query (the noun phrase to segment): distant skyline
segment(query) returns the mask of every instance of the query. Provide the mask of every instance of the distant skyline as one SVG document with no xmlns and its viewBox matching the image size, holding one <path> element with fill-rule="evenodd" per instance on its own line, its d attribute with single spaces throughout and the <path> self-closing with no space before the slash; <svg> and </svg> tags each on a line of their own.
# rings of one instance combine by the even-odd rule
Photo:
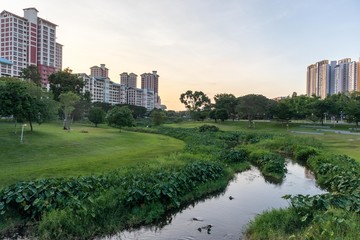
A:
<svg viewBox="0 0 360 240">
<path fill-rule="evenodd" d="M 72 1 L 68 0 L 56 1 L 32 0 L 3 0 L 2 9 L 23 16 L 23 8 L 35 7 L 39 12 L 39 16 L 58 25 L 57 32 L 57 42 L 63 44 L 63 68 L 69 67 L 76 73 L 90 73 L 90 67 L 106 63 L 111 81 L 120 82 L 120 74 L 124 72 L 140 74 L 156 70 L 160 76 L 159 81 L 159 94 L 164 105 L 173 110 L 185 110 L 179 100 L 180 94 L 188 90 L 201 90 L 211 98 L 217 93 L 231 93 L 239 97 L 250 93 L 261 94 L 269 98 L 291 95 L 294 91 L 301 95 L 306 93 L 306 69 L 308 65 L 325 59 L 334 60 L 349 58 L 358 61 L 360 54 L 360 1 L 354 0 L 304 0 L 300 1 L 290 0 L 147 0 L 82 0 Z"/>
</svg>

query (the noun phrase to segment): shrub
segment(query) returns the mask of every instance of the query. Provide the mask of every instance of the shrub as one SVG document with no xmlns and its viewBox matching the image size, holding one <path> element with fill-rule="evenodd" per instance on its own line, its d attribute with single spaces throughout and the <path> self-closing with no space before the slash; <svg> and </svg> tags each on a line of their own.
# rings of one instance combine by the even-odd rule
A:
<svg viewBox="0 0 360 240">
<path fill-rule="evenodd" d="M 219 130 L 219 128 L 217 126 L 204 124 L 205 125 L 200 126 L 198 129 L 199 132 L 218 132 Z"/>
<path fill-rule="evenodd" d="M 318 150 L 316 148 L 309 146 L 300 146 L 296 148 L 295 147 L 294 153 L 295 159 L 299 161 L 306 162 L 309 158 L 310 157 L 314 155 L 318 154 Z"/>
<path fill-rule="evenodd" d="M 228 150 L 222 151 L 219 157 L 219 158 L 220 161 L 224 161 L 230 163 L 236 163 L 241 162 L 248 161 L 249 153 L 246 149 L 238 149 L 236 150 Z"/>
</svg>

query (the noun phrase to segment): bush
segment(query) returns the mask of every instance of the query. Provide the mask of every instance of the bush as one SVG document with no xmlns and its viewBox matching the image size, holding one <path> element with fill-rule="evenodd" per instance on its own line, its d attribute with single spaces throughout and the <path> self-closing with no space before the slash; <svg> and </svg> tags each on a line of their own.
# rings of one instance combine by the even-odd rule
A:
<svg viewBox="0 0 360 240">
<path fill-rule="evenodd" d="M 205 124 L 201 126 L 198 129 L 199 132 L 218 132 L 219 130 L 219 128 L 213 125 L 209 125 Z"/>
<path fill-rule="evenodd" d="M 249 154 L 249 159 L 253 164 L 259 168 L 261 172 L 267 180 L 276 182 L 280 182 L 284 178 L 287 171 L 285 164 L 285 158 L 278 154 L 270 152 L 271 151 L 260 149 L 262 150 L 255 150 Z"/>
<path fill-rule="evenodd" d="M 318 154 L 318 150 L 316 148 L 309 146 L 300 146 L 296 148 L 295 147 L 294 153 L 295 159 L 299 161 L 306 162 L 309 158 L 310 157 Z"/>
</svg>

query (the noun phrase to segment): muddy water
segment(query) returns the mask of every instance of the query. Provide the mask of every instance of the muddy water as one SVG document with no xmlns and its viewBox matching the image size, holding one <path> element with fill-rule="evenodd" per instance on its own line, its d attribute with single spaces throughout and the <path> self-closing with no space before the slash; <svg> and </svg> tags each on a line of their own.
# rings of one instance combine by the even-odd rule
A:
<svg viewBox="0 0 360 240">
<path fill-rule="evenodd" d="M 220 195 L 208 198 L 201 202 L 195 204 L 180 212 L 173 215 L 171 222 L 164 226 L 150 227 L 144 227 L 130 231 L 121 232 L 113 236 L 102 238 L 108 240 L 126 239 L 133 240 L 146 240 L 153 239 L 160 240 L 171 239 L 198 240 L 202 239 L 207 240 L 212 239 L 216 240 L 227 239 L 242 239 L 243 233 L 249 221 L 253 219 L 258 214 L 266 210 L 274 208 L 280 208 L 289 207 L 289 202 L 281 198 L 284 194 L 308 194 L 313 195 L 323 193 L 321 189 L 317 187 L 312 173 L 304 167 L 289 161 L 287 165 L 288 172 L 284 181 L 280 184 L 272 184 L 264 180 L 259 171 L 255 168 L 245 172 L 237 174 L 233 181 L 230 182 L 226 190 Z"/>
</svg>

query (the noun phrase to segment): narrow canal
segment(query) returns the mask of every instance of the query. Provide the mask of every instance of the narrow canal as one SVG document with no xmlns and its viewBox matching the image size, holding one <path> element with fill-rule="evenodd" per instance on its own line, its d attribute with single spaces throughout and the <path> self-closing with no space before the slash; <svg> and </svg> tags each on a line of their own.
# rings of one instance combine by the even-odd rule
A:
<svg viewBox="0 0 360 240">
<path fill-rule="evenodd" d="M 128 231 L 124 231 L 112 236 L 105 237 L 103 240 L 116 240 L 120 239 L 125 240 L 166 240 L 170 239 L 189 240 L 202 240 L 241 239 L 248 223 L 258 214 L 264 211 L 274 208 L 284 208 L 289 206 L 288 201 L 281 198 L 285 194 L 307 194 L 312 195 L 324 193 L 316 184 L 313 174 L 306 168 L 296 163 L 289 161 L 287 165 L 288 172 L 284 181 L 280 184 L 273 184 L 264 180 L 259 171 L 255 168 L 242 173 L 237 174 L 234 179 L 229 184 L 225 191 L 219 195 L 210 197 L 187 208 L 173 215 L 171 222 L 164 226 L 150 227 L 145 227 Z"/>
</svg>

